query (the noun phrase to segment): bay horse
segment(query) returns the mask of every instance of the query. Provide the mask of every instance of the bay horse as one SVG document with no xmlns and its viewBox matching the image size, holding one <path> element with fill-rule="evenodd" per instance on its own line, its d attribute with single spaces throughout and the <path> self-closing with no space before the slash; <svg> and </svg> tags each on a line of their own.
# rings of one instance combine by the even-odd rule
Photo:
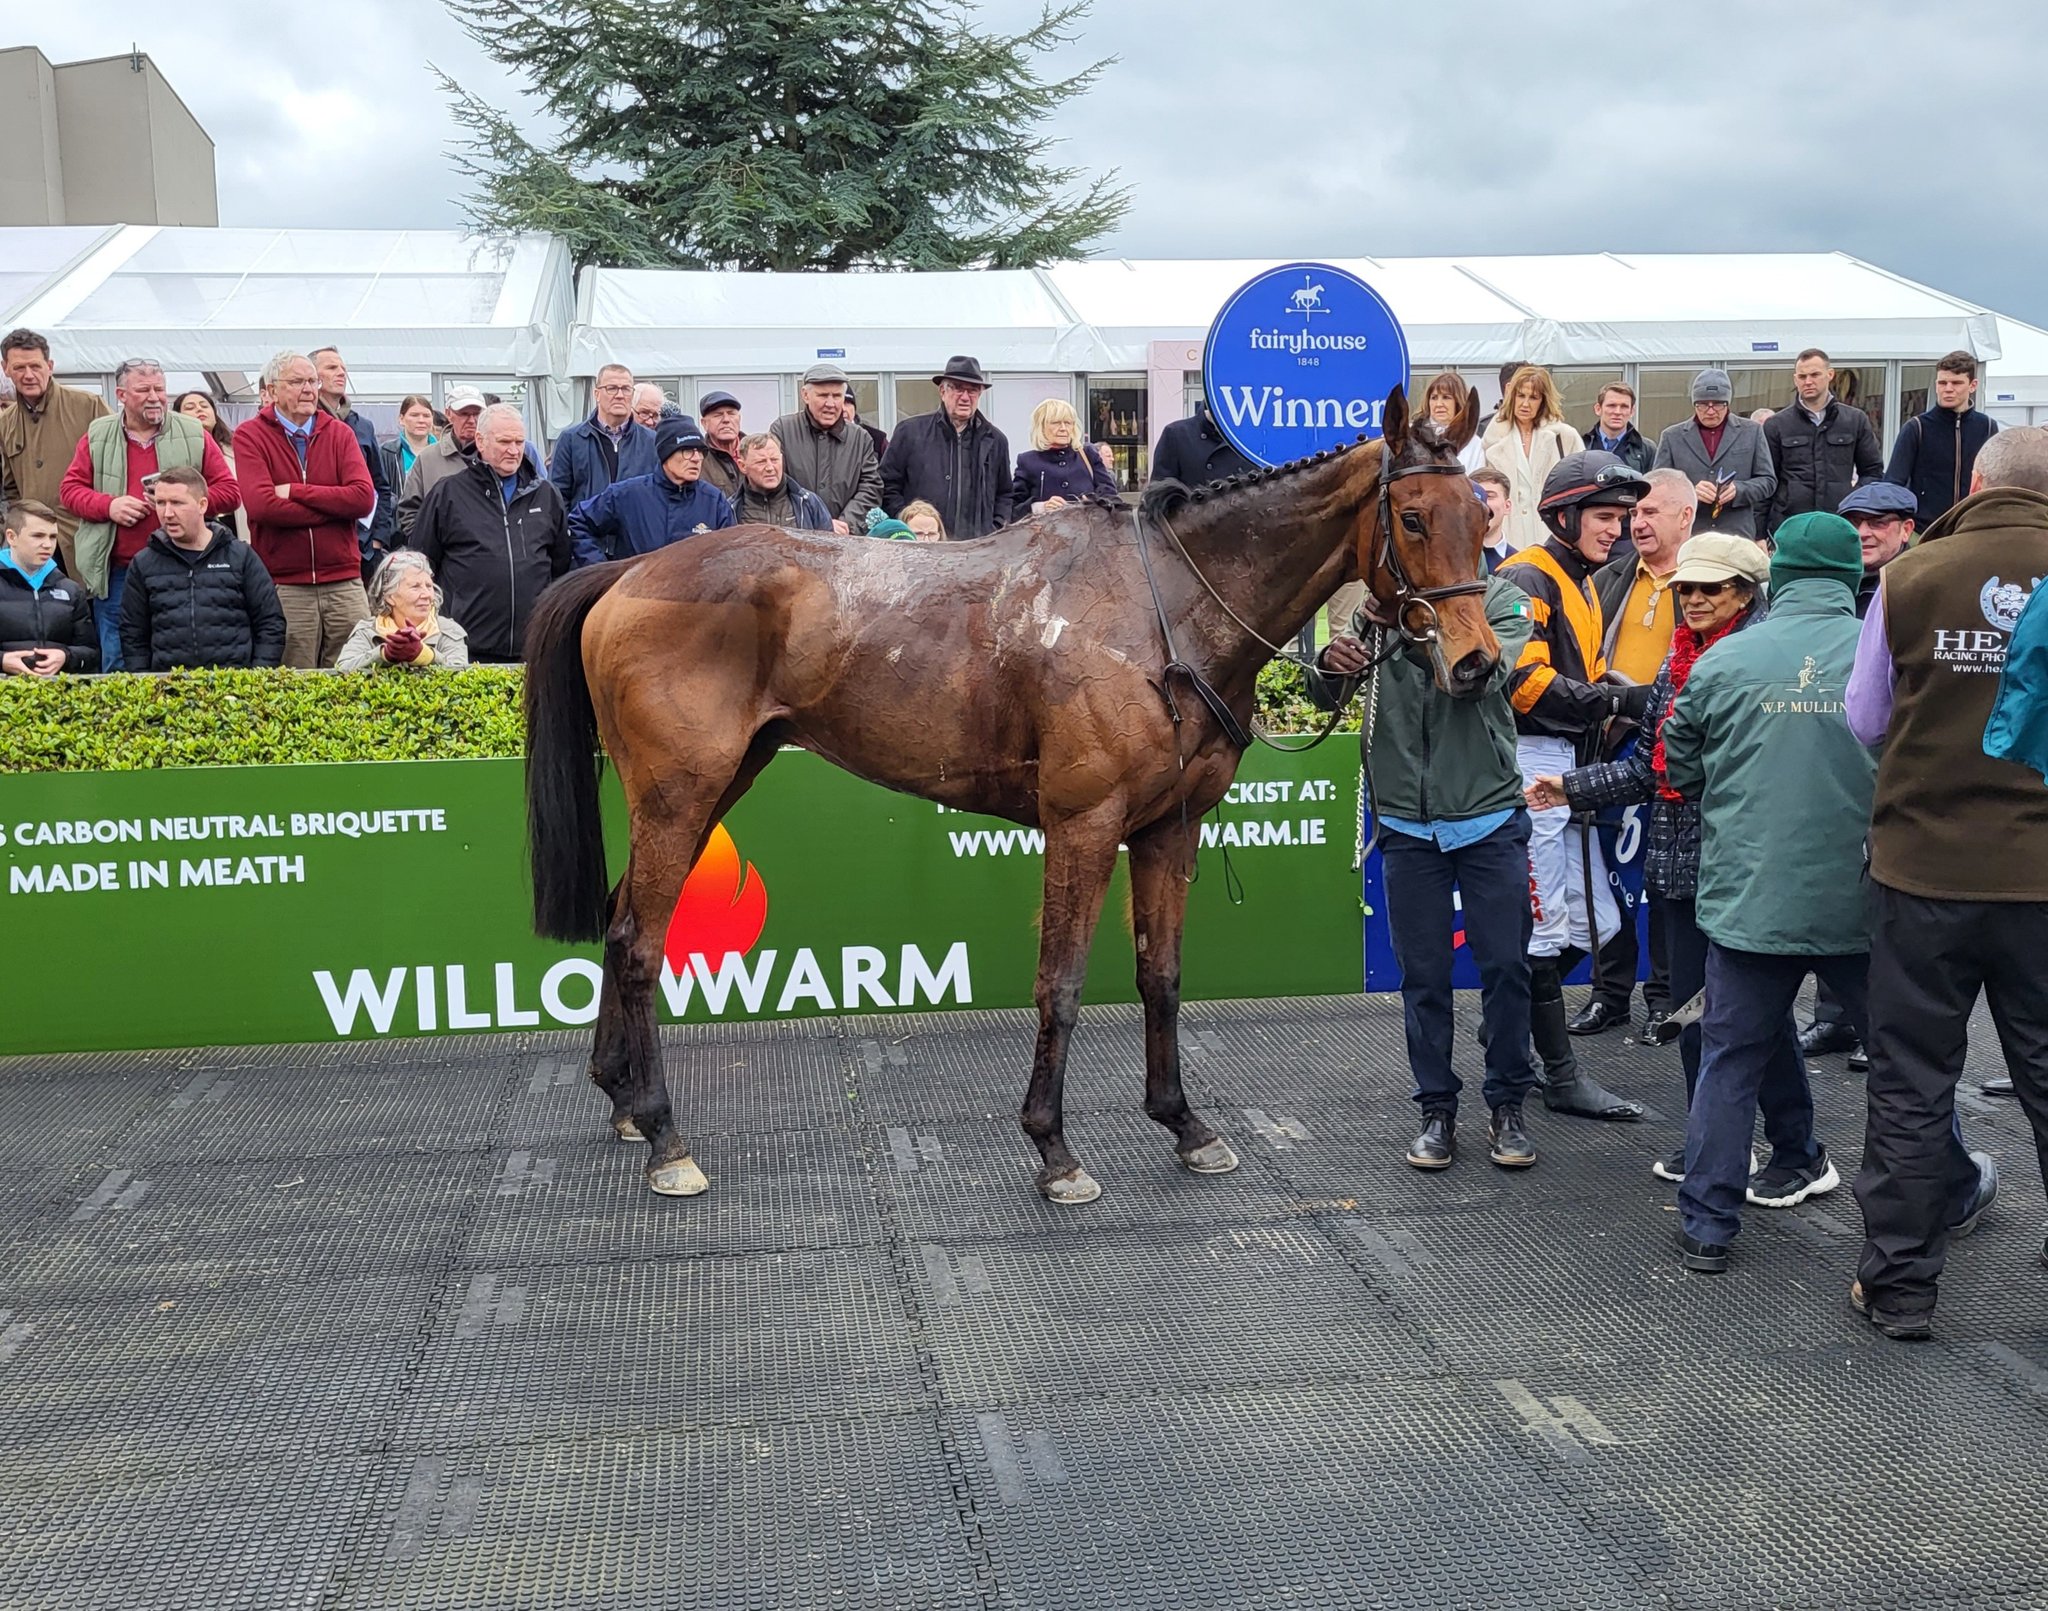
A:
<svg viewBox="0 0 2048 1611">
<path fill-rule="evenodd" d="M 647 1181 L 658 1194 L 691 1196 L 708 1188 L 671 1114 L 653 1008 L 667 925 L 683 883 L 717 825 L 784 745 L 799 746 L 884 787 L 1043 830 L 1045 845 L 1036 1045 L 1020 1123 L 1042 1156 L 1037 1188 L 1053 1203 L 1082 1204 L 1101 1194 L 1063 1135 L 1063 1073 L 1089 949 L 1120 844 L 1128 846 L 1137 983 L 1145 1021 L 1145 1112 L 1169 1131 L 1182 1164 L 1203 1175 L 1235 1169 L 1236 1155 L 1185 1100 L 1177 1039 L 1182 928 L 1199 820 L 1231 786 L 1253 713 L 1257 672 L 1345 582 L 1359 577 L 1431 658 L 1440 687 L 1468 699 L 1481 693 L 1501 651 L 1483 612 L 1483 509 L 1455 460 L 1479 419 L 1475 392 L 1449 429 L 1412 423 L 1399 386 L 1385 402 L 1382 438 L 1190 491 L 1170 482 L 1148 490 L 1136 512 L 1116 500 L 1066 506 L 969 542 L 935 546 L 749 526 L 698 536 L 642 557 L 582 569 L 540 599 L 526 640 L 527 807 L 536 932 L 559 941 L 603 942 L 603 977 L 589 1075 L 611 1100 L 615 1133 L 648 1144 Z M 626 868 L 608 893 L 597 789 L 604 754 L 617 769 L 631 818 Z"/>
</svg>

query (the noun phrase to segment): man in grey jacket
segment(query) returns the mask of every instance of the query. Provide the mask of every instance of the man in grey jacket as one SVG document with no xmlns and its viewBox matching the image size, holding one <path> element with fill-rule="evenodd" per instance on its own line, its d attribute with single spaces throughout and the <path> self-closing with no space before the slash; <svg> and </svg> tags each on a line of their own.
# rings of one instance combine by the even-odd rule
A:
<svg viewBox="0 0 2048 1611">
<path fill-rule="evenodd" d="M 1693 482 L 1700 503 L 1696 530 L 1759 538 L 1778 483 L 1764 428 L 1748 419 L 1731 416 L 1732 384 L 1726 371 L 1712 368 L 1701 371 L 1692 381 L 1693 418 L 1667 429 L 1659 439 L 1654 466 L 1677 468 Z"/>
<path fill-rule="evenodd" d="M 836 364 L 821 363 L 813 365 L 802 377 L 800 410 L 777 419 L 769 430 L 781 444 L 787 475 L 822 499 L 832 517 L 832 530 L 842 535 L 865 530 L 866 517 L 881 498 L 880 470 L 871 437 L 845 415 L 847 376 Z"/>
</svg>

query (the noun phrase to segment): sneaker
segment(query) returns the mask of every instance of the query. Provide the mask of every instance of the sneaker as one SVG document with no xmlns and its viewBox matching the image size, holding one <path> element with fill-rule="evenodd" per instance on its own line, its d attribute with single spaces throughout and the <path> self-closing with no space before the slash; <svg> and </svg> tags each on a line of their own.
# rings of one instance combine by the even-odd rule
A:
<svg viewBox="0 0 2048 1611">
<path fill-rule="evenodd" d="M 1769 1165 L 1752 1173 L 1747 1186 L 1746 1199 L 1752 1205 L 1776 1209 L 1790 1208 L 1812 1197 L 1834 1191 L 1841 1183 L 1829 1156 L 1823 1151 L 1815 1162 L 1801 1166 Z"/>
<path fill-rule="evenodd" d="M 1974 1230 L 1985 1213 L 1996 1199 L 1998 1186 L 1998 1174 L 1995 1159 L 1986 1152 L 1979 1151 L 1969 1154 L 1977 1169 L 1977 1182 L 1963 1216 L 1949 1231 L 1950 1238 L 1966 1236 Z"/>
<path fill-rule="evenodd" d="M 1869 1074 L 1871 1066 L 1868 1050 L 1863 1044 L 1857 1043 L 1847 1054 L 1845 1065 L 1848 1072 L 1859 1074 Z"/>
<path fill-rule="evenodd" d="M 1686 1149 L 1682 1146 L 1656 1159 L 1652 1165 L 1652 1173 L 1656 1178 L 1675 1183 L 1683 1182 L 1686 1177 Z"/>
<path fill-rule="evenodd" d="M 1851 1283 L 1850 1300 L 1857 1312 L 1882 1334 L 1894 1341 L 1925 1341 L 1931 1337 L 1931 1310 L 1910 1314 L 1893 1312 L 1871 1306 L 1860 1279 Z"/>
<path fill-rule="evenodd" d="M 1712 1244 L 1690 1236 L 1680 1228 L 1677 1237 L 1683 1267 L 1697 1273 L 1715 1275 L 1725 1273 L 1729 1260 L 1729 1250 L 1727 1244 Z"/>
</svg>

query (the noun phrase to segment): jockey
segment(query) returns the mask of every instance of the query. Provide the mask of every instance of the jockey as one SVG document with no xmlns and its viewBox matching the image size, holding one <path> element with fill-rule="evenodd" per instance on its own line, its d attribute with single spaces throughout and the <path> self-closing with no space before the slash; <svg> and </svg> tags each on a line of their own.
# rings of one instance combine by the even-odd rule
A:
<svg viewBox="0 0 2048 1611">
<path fill-rule="evenodd" d="M 1591 578 L 1628 531 L 1629 512 L 1650 485 L 1612 453 L 1586 451 L 1565 456 L 1545 479 L 1538 510 L 1548 538 L 1508 557 L 1497 573 L 1529 595 L 1532 629 L 1508 685 L 1516 716 L 1517 756 L 1526 783 L 1596 760 L 1608 721 L 1640 718 L 1650 688 L 1626 683 L 1604 665 L 1602 608 Z M 1533 811 L 1529 855 L 1534 922 L 1531 950 L 1531 1029 L 1544 1070 L 1544 1104 L 1555 1112 L 1629 1122 L 1643 1117 L 1642 1105 L 1619 1097 L 1579 1071 L 1567 1026 L 1561 981 L 1583 958 L 1617 933 L 1621 920 L 1589 820 L 1570 833 L 1572 812 L 1563 807 Z"/>
</svg>

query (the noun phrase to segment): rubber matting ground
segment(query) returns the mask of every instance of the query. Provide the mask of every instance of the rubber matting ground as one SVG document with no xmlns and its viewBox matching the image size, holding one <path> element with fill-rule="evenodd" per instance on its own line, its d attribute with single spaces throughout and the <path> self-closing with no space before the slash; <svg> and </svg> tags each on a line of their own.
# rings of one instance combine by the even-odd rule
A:
<svg viewBox="0 0 2048 1611">
<path fill-rule="evenodd" d="M 1814 1062 L 1818 1114 L 1846 1185 L 1792 1213 L 1752 1211 L 1729 1277 L 1687 1277 L 1674 1258 L 1672 1196 L 1646 1166 L 1678 1137 L 1678 1060 L 1607 1035 L 1578 1045 L 1599 1076 L 1667 1115 L 1634 1129 L 1531 1116 L 1542 1163 L 1518 1176 L 1485 1163 L 1482 1111 L 1468 1107 L 1457 1168 L 1423 1177 L 1400 1162 L 1413 1122 L 1394 1002 L 1375 998 L 1190 1005 L 1183 1034 L 1190 1095 L 1244 1158 L 1234 1176 L 1189 1177 L 1143 1114 L 1137 1010 L 1088 1010 L 1069 1079 L 1069 1138 L 1106 1190 L 1095 1206 L 1054 1210 L 1031 1190 L 1035 1156 L 1015 1126 L 1033 1020 L 1008 1011 L 669 1031 L 670 1084 L 713 1193 L 688 1202 L 653 1198 L 583 1077 L 584 1037 L 541 1035 L 0 1062 L 0 1610 L 268 1608 L 1131 1608 L 2000 1608 L 2048 1607 L 2048 1290 L 2039 1168 L 2019 1110 L 1974 1094 L 1998 1054 L 1982 1024 L 1961 1104 L 1970 1141 L 1998 1156 L 2003 1191 L 1980 1232 L 1953 1250 L 1932 1346 L 1886 1344 L 1849 1311 L 1862 1093 L 1838 1057 Z"/>
</svg>

